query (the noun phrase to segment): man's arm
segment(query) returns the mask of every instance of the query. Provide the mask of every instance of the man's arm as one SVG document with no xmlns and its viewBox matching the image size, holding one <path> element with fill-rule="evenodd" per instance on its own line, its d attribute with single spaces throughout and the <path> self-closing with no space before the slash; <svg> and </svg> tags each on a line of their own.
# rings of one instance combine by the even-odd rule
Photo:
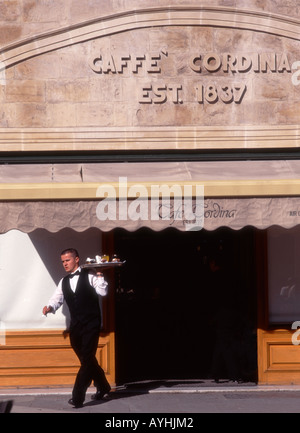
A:
<svg viewBox="0 0 300 433">
<path fill-rule="evenodd" d="M 64 298 L 62 290 L 62 279 L 61 279 L 53 295 L 50 299 L 48 303 L 48 305 L 43 308 L 43 314 L 46 315 L 49 313 L 53 313 L 54 314 L 59 307 L 63 304 Z"/>
<path fill-rule="evenodd" d="M 99 272 L 95 273 L 97 274 L 89 273 L 89 281 L 93 288 L 94 287 L 95 289 L 97 294 L 101 296 L 106 296 L 108 292 L 108 284 L 105 280 L 103 274 Z"/>
</svg>

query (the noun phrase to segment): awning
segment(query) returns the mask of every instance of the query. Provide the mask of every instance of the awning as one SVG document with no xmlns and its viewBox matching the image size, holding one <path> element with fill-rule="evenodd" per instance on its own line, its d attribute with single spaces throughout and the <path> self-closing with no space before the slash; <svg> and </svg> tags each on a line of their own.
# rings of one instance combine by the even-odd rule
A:
<svg viewBox="0 0 300 433">
<path fill-rule="evenodd" d="M 175 228 L 179 230 L 187 230 L 187 224 L 193 222 L 175 215 L 175 211 L 161 216 L 157 221 L 150 218 L 145 220 L 128 218 L 123 220 L 109 218 L 103 221 L 97 218 L 97 207 L 100 201 L 34 201 L 32 202 L 9 202 L 1 203 L 0 210 L 0 232 L 4 233 L 10 230 L 15 229 L 28 233 L 38 228 L 44 228 L 51 232 L 56 232 L 64 228 L 68 227 L 78 231 L 84 231 L 91 227 L 96 227 L 103 231 L 109 231 L 120 226 L 132 232 L 142 227 L 148 227 L 156 231 L 168 228 Z M 204 199 L 204 218 L 203 229 L 212 230 L 222 227 L 227 227 L 237 230 L 249 225 L 260 229 L 264 229 L 272 225 L 278 225 L 288 229 L 300 223 L 300 197 L 289 197 L 287 198 L 256 198 Z M 171 201 L 171 209 L 175 208 Z"/>
<path fill-rule="evenodd" d="M 249 225 L 261 229 L 274 225 L 290 228 L 300 223 L 300 161 L 245 161 L 187 162 L 92 164 L 51 164 L 31 166 L 27 165 L 9 165 L 0 167 L 0 232 L 4 233 L 14 228 L 27 233 L 41 227 L 53 233 L 67 227 L 81 232 L 93 226 L 103 231 L 109 231 L 117 227 L 121 227 L 131 231 L 144 227 L 148 227 L 154 230 L 162 230 L 170 227 L 185 231 L 200 220 L 200 212 L 203 229 L 212 230 L 223 226 L 237 230 Z M 188 218 L 184 209 L 189 207 L 190 211 Z M 159 189 L 159 197 L 152 194 Z"/>
</svg>

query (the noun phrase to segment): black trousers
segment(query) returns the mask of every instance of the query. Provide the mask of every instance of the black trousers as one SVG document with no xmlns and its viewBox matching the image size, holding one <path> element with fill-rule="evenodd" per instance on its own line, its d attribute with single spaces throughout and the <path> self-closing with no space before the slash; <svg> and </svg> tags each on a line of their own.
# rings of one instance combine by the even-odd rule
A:
<svg viewBox="0 0 300 433">
<path fill-rule="evenodd" d="M 79 323 L 70 329 L 70 341 L 73 349 L 80 361 L 81 365 L 74 384 L 72 396 L 74 403 L 84 403 L 86 392 L 92 381 L 94 381 L 94 384 L 98 391 L 106 390 L 110 389 L 110 387 L 103 370 L 98 363 L 96 357 L 96 353 L 99 337 L 99 325 L 91 326 L 91 324 L 83 325 Z"/>
</svg>

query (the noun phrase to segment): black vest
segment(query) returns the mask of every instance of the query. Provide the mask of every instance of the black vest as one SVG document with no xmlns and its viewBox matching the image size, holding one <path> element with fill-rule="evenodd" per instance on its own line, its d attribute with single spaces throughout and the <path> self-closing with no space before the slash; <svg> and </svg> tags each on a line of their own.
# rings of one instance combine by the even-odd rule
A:
<svg viewBox="0 0 300 433">
<path fill-rule="evenodd" d="M 75 293 L 71 290 L 69 276 L 64 277 L 62 283 L 62 289 L 64 297 L 69 309 L 71 318 L 70 329 L 72 329 L 78 322 L 83 325 L 99 326 L 99 330 L 101 326 L 101 314 L 98 295 L 93 287 L 89 284 L 88 274 L 85 270 L 81 270 L 80 276 L 79 276 Z"/>
</svg>

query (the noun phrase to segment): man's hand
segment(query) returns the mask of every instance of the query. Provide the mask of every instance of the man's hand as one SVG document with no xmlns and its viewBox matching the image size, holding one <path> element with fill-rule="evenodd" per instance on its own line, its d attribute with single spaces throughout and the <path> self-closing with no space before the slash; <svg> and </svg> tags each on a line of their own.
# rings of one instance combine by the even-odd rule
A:
<svg viewBox="0 0 300 433">
<path fill-rule="evenodd" d="M 54 309 L 50 306 L 45 306 L 43 309 L 43 315 L 47 316 L 47 314 L 52 312 L 53 310 Z"/>
</svg>

